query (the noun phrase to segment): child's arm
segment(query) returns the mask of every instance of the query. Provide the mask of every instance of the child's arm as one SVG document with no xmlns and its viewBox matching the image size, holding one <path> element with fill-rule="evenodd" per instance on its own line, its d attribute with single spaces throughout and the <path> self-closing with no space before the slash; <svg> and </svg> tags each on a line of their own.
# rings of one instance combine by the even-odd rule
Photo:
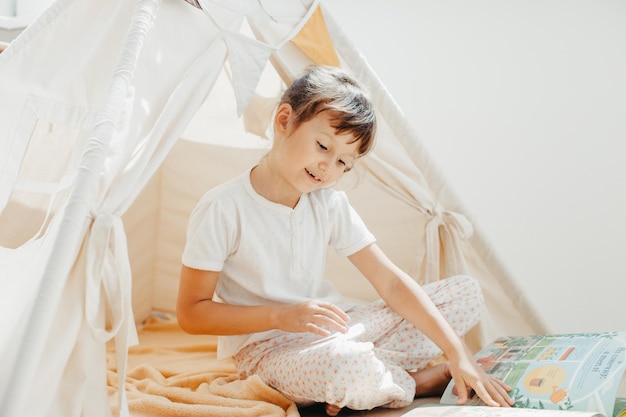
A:
<svg viewBox="0 0 626 417">
<path fill-rule="evenodd" d="M 176 312 L 179 324 L 184 331 L 193 334 L 233 335 L 250 333 L 276 329 L 293 332 L 310 332 L 325 336 L 329 336 L 331 329 L 346 333 L 348 316 L 337 307 L 329 303 L 313 301 L 291 305 L 275 305 L 241 306 L 211 301 L 217 285 L 219 272 L 213 271 L 203 271 L 183 266 L 181 270 Z"/>
<path fill-rule="evenodd" d="M 348 257 L 350 260 L 372 284 L 381 297 L 392 309 L 418 328 L 430 339 L 441 348 L 450 361 L 451 372 L 455 382 L 459 396 L 459 403 L 464 403 L 467 399 L 469 388 L 473 388 L 483 401 L 489 405 L 496 406 L 500 405 L 505 406 L 511 405 L 512 401 L 507 393 L 507 387 L 500 381 L 487 375 L 476 363 L 463 342 L 420 286 L 389 259 L 375 243 Z"/>
</svg>

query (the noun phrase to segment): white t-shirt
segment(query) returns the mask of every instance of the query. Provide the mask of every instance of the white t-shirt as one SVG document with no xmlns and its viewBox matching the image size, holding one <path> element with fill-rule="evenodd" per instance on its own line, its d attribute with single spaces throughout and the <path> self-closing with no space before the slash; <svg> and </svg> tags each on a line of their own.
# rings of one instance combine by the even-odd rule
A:
<svg viewBox="0 0 626 417">
<path fill-rule="evenodd" d="M 328 187 L 302 195 L 295 209 L 269 201 L 257 193 L 252 186 L 249 171 L 207 192 L 201 199 L 191 214 L 187 231 L 187 241 L 182 259 L 183 264 L 193 269 L 220 271 L 214 299 L 236 305 L 258 305 L 296 303 L 312 299 L 328 301 L 344 309 L 351 307 L 328 280 L 324 277 L 328 245 L 334 247 L 338 254 L 348 257 L 374 242 L 375 238 L 349 203 L 346 194 Z M 255 341 L 267 339 L 282 332 L 276 330 L 267 332 L 234 336 L 220 336 L 218 344 L 218 358 L 230 357 L 244 346 Z"/>
</svg>

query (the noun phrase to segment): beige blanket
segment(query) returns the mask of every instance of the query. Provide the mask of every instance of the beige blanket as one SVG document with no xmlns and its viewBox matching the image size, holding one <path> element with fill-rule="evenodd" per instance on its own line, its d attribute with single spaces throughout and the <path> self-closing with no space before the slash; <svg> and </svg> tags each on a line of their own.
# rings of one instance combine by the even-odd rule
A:
<svg viewBox="0 0 626 417">
<path fill-rule="evenodd" d="M 231 360 L 221 361 L 216 358 L 217 338 L 209 336 L 196 336 L 185 334 L 171 317 L 150 319 L 139 331 L 140 344 L 129 349 L 129 355 L 126 388 L 131 416 L 136 417 L 165 417 L 224 416 L 243 417 L 264 416 L 296 417 L 300 414 L 295 404 L 265 384 L 256 375 L 240 381 Z M 118 417 L 117 402 L 117 379 L 114 347 L 110 347 L 107 352 L 108 392 L 114 415 Z"/>
</svg>

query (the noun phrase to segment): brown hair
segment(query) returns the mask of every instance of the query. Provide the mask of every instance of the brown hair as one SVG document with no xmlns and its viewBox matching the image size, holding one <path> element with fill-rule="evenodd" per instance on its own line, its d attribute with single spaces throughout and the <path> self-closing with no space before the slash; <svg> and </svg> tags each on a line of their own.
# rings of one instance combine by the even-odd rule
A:
<svg viewBox="0 0 626 417">
<path fill-rule="evenodd" d="M 369 152 L 373 146 L 377 123 L 373 105 L 364 87 L 357 81 L 342 70 L 334 67 L 326 66 L 315 66 L 308 69 L 306 73 L 294 81 L 288 89 L 282 95 L 280 104 L 288 103 L 294 111 L 293 126 L 294 130 L 320 113 L 327 111 L 331 114 L 331 126 L 336 129 L 337 133 L 350 133 L 354 135 L 355 141 L 360 141 L 358 152 L 359 158 Z"/>
</svg>

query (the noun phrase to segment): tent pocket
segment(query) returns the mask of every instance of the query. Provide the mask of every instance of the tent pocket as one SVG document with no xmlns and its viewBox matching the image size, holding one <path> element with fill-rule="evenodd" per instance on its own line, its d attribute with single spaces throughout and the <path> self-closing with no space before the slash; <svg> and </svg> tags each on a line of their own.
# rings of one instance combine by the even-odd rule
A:
<svg viewBox="0 0 626 417">
<path fill-rule="evenodd" d="M 78 171 L 79 158 L 83 150 L 91 113 L 85 109 L 65 105 L 36 97 L 28 97 L 14 136 L 10 154 L 2 176 L 2 181 L 13 185 L 4 189 L 0 199 L 1 210 L 0 215 L 0 246 L 14 249 L 43 236 L 57 213 L 61 210 Z"/>
</svg>

